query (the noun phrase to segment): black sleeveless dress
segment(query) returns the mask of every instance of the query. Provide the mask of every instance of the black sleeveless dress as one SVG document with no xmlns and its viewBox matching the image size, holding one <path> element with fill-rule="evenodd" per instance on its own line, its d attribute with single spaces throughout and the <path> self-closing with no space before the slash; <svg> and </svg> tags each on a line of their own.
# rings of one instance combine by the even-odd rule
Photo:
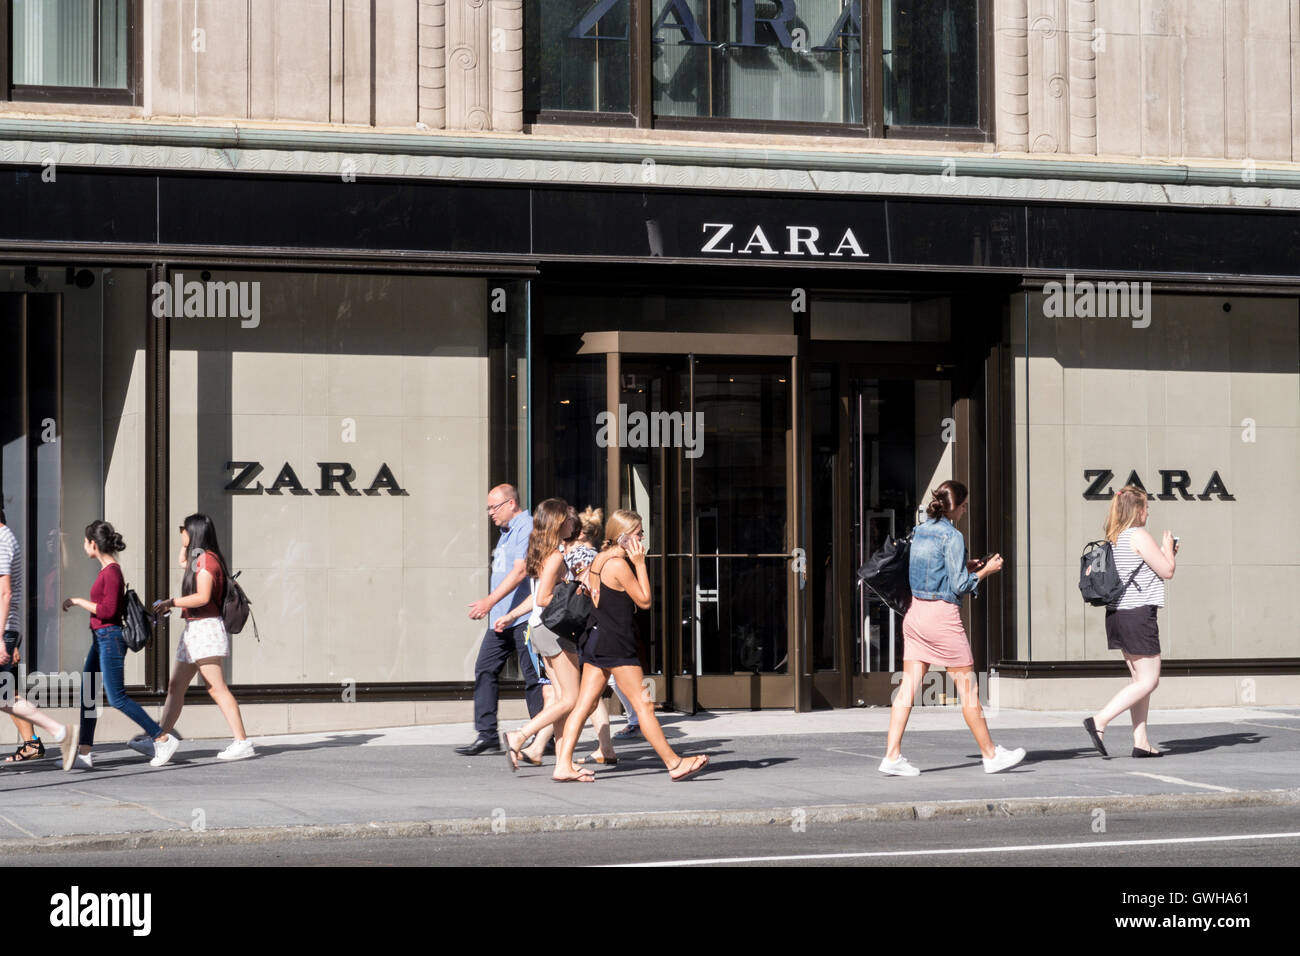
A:
<svg viewBox="0 0 1300 956">
<path fill-rule="evenodd" d="M 589 621 L 591 626 L 583 650 L 582 659 L 604 669 L 625 666 L 641 666 L 633 617 L 636 609 L 633 601 L 625 591 L 619 591 L 605 585 L 602 579 L 599 607 L 594 605 Z M 624 558 L 630 567 L 634 567 L 630 559 Z"/>
</svg>

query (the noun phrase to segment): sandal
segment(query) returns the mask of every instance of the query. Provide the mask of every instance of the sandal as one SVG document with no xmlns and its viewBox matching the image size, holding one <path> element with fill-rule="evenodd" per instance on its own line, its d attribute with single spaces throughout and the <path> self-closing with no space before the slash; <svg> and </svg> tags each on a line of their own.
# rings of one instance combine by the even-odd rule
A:
<svg viewBox="0 0 1300 956">
<path fill-rule="evenodd" d="M 577 759 L 574 764 L 580 765 L 590 760 L 598 764 L 608 766 L 616 766 L 620 759 L 616 756 L 607 757 L 598 752 L 594 752 L 586 757 Z"/>
<path fill-rule="evenodd" d="M 670 778 L 674 781 L 681 781 L 697 773 L 702 770 L 707 766 L 709 759 L 707 754 L 698 754 L 691 758 L 684 757 L 680 758 L 677 765 L 670 769 Z M 694 765 L 684 773 L 678 774 L 677 772 L 688 759 L 696 761 Z"/>
<path fill-rule="evenodd" d="M 553 781 L 558 782 L 595 782 L 596 776 L 591 770 L 581 770 L 575 776 L 559 777 L 552 776 Z"/>
<path fill-rule="evenodd" d="M 13 763 L 42 758 L 47 755 L 42 741 L 38 739 L 34 741 L 25 741 L 20 744 L 13 754 L 4 759 L 4 763 Z M 29 748 L 35 748 L 36 753 L 29 752 Z"/>
<path fill-rule="evenodd" d="M 509 759 L 512 767 L 512 772 L 516 772 L 518 769 L 519 760 L 522 755 L 522 743 L 520 748 L 514 748 L 509 744 L 509 733 L 501 733 L 500 738 L 502 747 Z"/>
</svg>

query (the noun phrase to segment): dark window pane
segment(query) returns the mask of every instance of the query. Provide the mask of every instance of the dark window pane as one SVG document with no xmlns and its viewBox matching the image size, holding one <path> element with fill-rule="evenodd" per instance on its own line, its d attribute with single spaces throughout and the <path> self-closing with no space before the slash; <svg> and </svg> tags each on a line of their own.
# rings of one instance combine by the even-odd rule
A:
<svg viewBox="0 0 1300 956">
<path fill-rule="evenodd" d="M 612 5 L 594 0 L 546 0 L 526 5 L 525 40 L 526 45 L 527 107 L 532 110 L 566 110 L 626 113 L 630 111 L 629 77 L 629 0 L 617 0 Z"/>
<path fill-rule="evenodd" d="M 22 85 L 125 89 L 127 85 L 128 31 L 128 0 L 14 0 L 12 11 L 12 83 Z"/>
<path fill-rule="evenodd" d="M 900 126 L 974 126 L 978 125 L 979 54 L 977 4 L 974 0 L 883 0 L 883 40 L 885 123 Z"/>
</svg>

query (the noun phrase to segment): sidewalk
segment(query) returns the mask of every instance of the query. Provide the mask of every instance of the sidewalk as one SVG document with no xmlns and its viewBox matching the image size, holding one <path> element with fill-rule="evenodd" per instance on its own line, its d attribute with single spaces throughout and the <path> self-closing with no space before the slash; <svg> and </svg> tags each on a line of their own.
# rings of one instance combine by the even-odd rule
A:
<svg viewBox="0 0 1300 956">
<path fill-rule="evenodd" d="M 996 742 L 1029 751 L 1023 765 L 998 775 L 983 774 L 977 750 L 957 708 L 916 708 L 904 744 L 904 754 L 923 771 L 918 778 L 886 777 L 875 770 L 883 752 L 889 710 L 878 708 L 794 714 L 787 712 L 731 712 L 661 717 L 671 743 L 683 753 L 709 752 L 710 769 L 687 783 L 673 784 L 643 739 L 621 747 L 618 767 L 598 768 L 596 784 L 560 785 L 550 780 L 551 765 L 511 773 L 505 755 L 459 756 L 452 749 L 474 737 L 465 724 L 257 738 L 258 758 L 230 763 L 214 759 L 226 741 L 187 740 L 170 766 L 157 769 L 122 745 L 96 748 L 96 770 L 62 773 L 57 757 L 0 771 L 0 850 L 40 849 L 49 845 L 125 845 L 111 834 L 138 834 L 141 842 L 188 842 L 314 836 L 399 835 L 583 827 L 788 822 L 796 809 L 813 819 L 881 819 L 948 814 L 1089 812 L 1089 808 L 1158 809 L 1300 803 L 1300 706 L 1153 711 L 1151 740 L 1168 753 L 1159 760 L 1132 760 L 1129 727 L 1122 717 L 1107 734 L 1112 759 L 1103 760 L 1092 750 L 1078 714 L 1002 710 L 989 722 Z M 595 746 L 588 729 L 578 752 Z"/>
</svg>

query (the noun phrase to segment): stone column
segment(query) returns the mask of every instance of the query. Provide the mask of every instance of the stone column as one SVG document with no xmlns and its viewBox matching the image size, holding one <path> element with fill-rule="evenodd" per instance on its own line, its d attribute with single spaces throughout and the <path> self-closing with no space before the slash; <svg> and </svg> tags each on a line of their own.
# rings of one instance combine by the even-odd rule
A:
<svg viewBox="0 0 1300 956">
<path fill-rule="evenodd" d="M 446 128 L 446 0 L 419 0 L 418 43 L 418 120 L 433 129 Z"/>
<path fill-rule="evenodd" d="M 491 128 L 490 25 L 490 10 L 486 0 L 446 0 L 446 129 L 485 130 Z"/>
<path fill-rule="evenodd" d="M 1010 151 L 1028 151 L 1028 50 L 1027 29 L 1028 19 L 1027 0 L 996 0 L 996 49 L 995 56 L 996 78 L 996 138 L 999 149 Z"/>
<path fill-rule="evenodd" d="M 490 38 L 491 88 L 491 125 L 494 130 L 519 132 L 523 129 L 524 54 L 523 49 L 523 0 L 491 0 Z"/>
<path fill-rule="evenodd" d="M 1070 153 L 1095 155 L 1097 151 L 1097 108 L 1096 53 L 1100 41 L 1095 32 L 1095 0 L 1070 0 L 1069 18 L 1069 65 Z"/>
</svg>

